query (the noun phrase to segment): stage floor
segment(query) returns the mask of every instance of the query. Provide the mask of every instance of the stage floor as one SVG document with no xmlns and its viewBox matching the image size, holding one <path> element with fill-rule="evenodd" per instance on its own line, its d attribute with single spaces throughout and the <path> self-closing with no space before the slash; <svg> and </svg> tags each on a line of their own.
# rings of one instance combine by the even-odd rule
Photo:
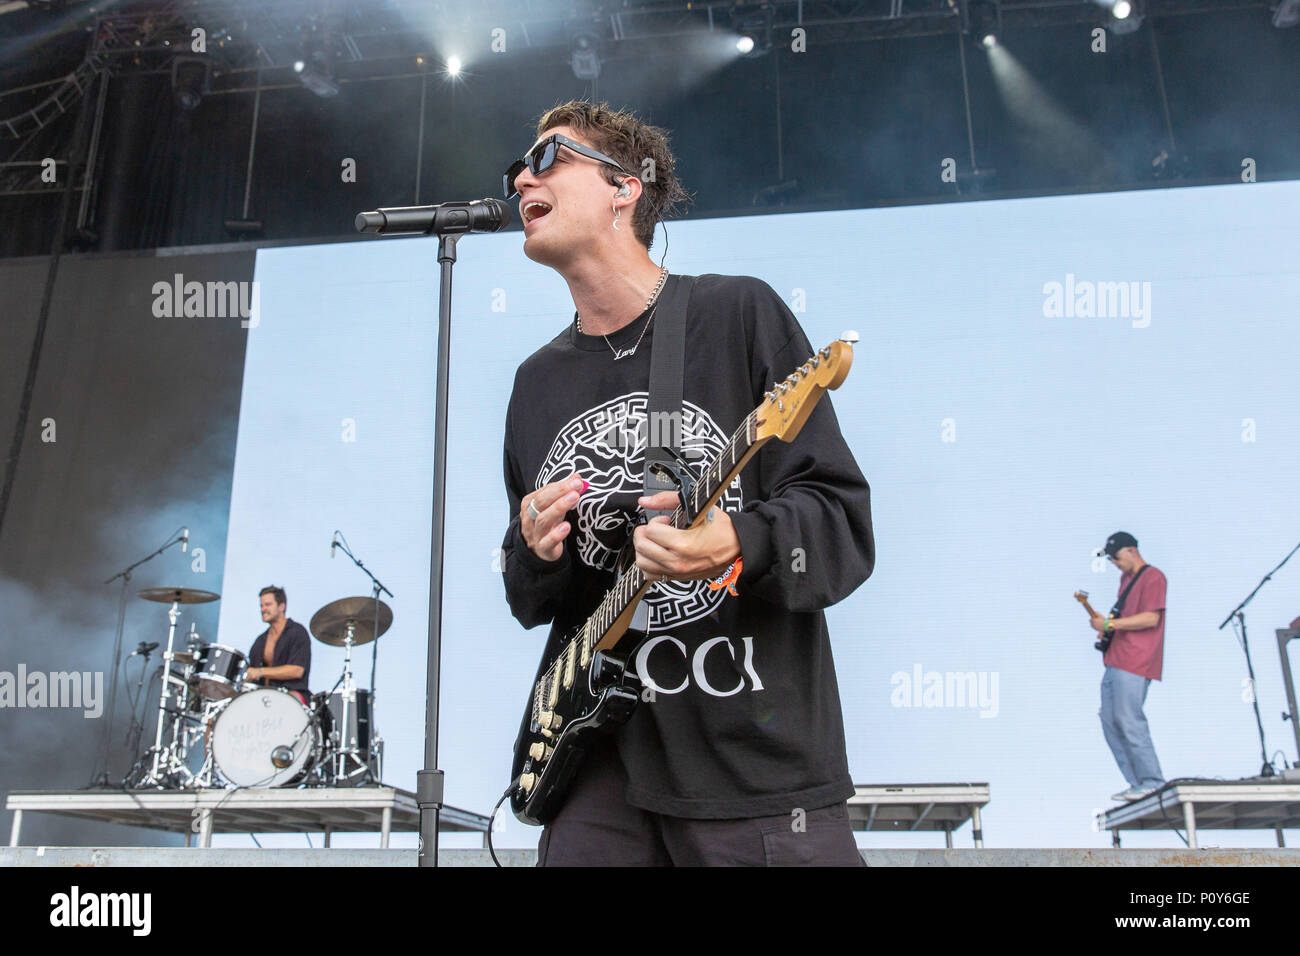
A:
<svg viewBox="0 0 1300 956">
<path fill-rule="evenodd" d="M 1300 866 L 1300 849 L 996 849 L 865 849 L 860 852 L 870 867 L 1185 867 Z M 334 849 L 120 848 L 21 847 L 0 849 L 0 867 L 136 867 L 141 866 L 218 867 L 413 867 L 418 863 L 415 849 Z M 441 849 L 439 865 L 451 867 L 493 866 L 489 853 L 482 849 Z M 535 866 L 536 852 L 531 849 L 497 849 L 497 856 L 506 867 Z"/>
<path fill-rule="evenodd" d="M 187 842 L 197 834 L 200 847 L 210 847 L 211 833 L 325 833 L 327 842 L 333 832 L 378 832 L 381 848 L 388 848 L 390 832 L 419 832 L 419 810 L 414 793 L 389 786 L 348 788 L 262 789 L 170 791 L 142 790 L 12 791 L 6 798 L 5 808 L 14 812 L 9 846 L 20 847 L 23 813 L 39 812 L 186 834 Z M 490 822 L 488 816 L 444 805 L 439 814 L 439 832 L 486 832 Z"/>
</svg>

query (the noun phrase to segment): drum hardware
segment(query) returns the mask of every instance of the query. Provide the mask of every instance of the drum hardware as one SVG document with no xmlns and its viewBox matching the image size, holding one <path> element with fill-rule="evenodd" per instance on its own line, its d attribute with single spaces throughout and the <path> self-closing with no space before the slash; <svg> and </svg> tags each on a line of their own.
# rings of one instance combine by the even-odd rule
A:
<svg viewBox="0 0 1300 956">
<path fill-rule="evenodd" d="M 152 757 L 150 769 L 135 786 L 166 788 L 174 781 L 180 781 L 181 786 L 187 785 L 194 777 L 178 756 L 178 737 L 181 721 L 172 715 L 173 684 L 178 684 L 184 693 L 188 692 L 187 683 L 172 675 L 170 664 L 173 659 L 176 625 L 179 616 L 183 589 L 150 589 L 139 594 L 147 600 L 160 600 L 151 592 L 167 592 L 171 598 L 171 606 L 168 611 L 169 622 L 167 649 L 163 656 L 165 664 L 153 746 L 145 756 Z M 165 746 L 164 737 L 169 724 L 171 731 L 171 743 Z"/>
<path fill-rule="evenodd" d="M 220 595 L 199 589 L 161 587 L 140 590 L 137 596 L 153 602 L 170 604 L 168 611 L 169 624 L 167 645 L 163 657 L 161 688 L 153 745 L 135 765 L 124 782 L 130 787 L 183 788 L 193 785 L 197 776 L 187 764 L 196 724 L 202 724 L 201 710 L 192 703 L 191 687 L 197 662 L 193 648 L 202 644 L 193 623 L 186 640 L 189 651 L 176 652 L 176 627 L 182 605 L 206 603 L 217 600 Z M 150 769 L 142 773 L 146 760 Z"/>
<path fill-rule="evenodd" d="M 107 579 L 104 583 L 109 585 L 120 579 L 121 583 L 117 622 L 113 647 L 112 666 L 109 681 L 108 719 L 104 723 L 102 750 L 98 766 L 90 782 L 90 786 L 113 787 L 111 769 L 111 755 L 116 709 L 116 700 L 120 666 L 122 659 L 122 645 L 129 588 L 133 572 L 178 543 L 185 552 L 189 539 L 189 530 L 187 526 L 177 534 L 173 534 L 167 542 L 140 560 L 136 561 Z M 220 596 L 209 592 L 202 592 L 212 596 L 206 600 L 217 600 Z"/>
<path fill-rule="evenodd" d="M 355 785 L 379 779 L 376 763 L 372 758 L 370 739 L 373 732 L 373 694 L 355 687 L 352 669 L 352 648 L 374 641 L 388 630 L 393 618 L 391 608 L 376 596 L 337 599 L 319 610 L 311 618 L 310 631 L 316 639 L 327 645 L 345 647 L 343 674 L 323 704 L 318 704 L 317 711 L 323 723 L 327 713 L 331 728 L 327 739 L 330 752 L 324 764 L 326 780 L 333 786 Z"/>
<path fill-rule="evenodd" d="M 136 717 L 136 709 L 142 697 L 146 676 L 149 672 L 149 663 L 152 651 L 158 646 L 155 642 L 140 642 L 138 649 L 129 656 L 144 656 L 134 695 L 128 693 L 131 719 L 127 735 L 127 748 L 135 757 L 132 766 L 136 766 L 139 761 L 139 745 L 145 728 L 143 723 Z"/>
</svg>

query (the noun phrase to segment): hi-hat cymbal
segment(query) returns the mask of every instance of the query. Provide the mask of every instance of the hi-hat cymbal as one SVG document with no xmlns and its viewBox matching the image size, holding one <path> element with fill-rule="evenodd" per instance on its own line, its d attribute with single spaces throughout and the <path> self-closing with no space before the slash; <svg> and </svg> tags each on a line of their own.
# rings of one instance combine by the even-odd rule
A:
<svg viewBox="0 0 1300 956">
<path fill-rule="evenodd" d="M 327 645 L 344 646 L 351 625 L 352 646 L 359 646 L 374 640 L 386 632 L 392 624 L 393 616 L 391 608 L 382 601 L 378 601 L 378 634 L 375 633 L 375 599 L 371 597 L 349 597 L 334 601 L 318 610 L 311 618 L 309 630 L 317 640 Z"/>
<path fill-rule="evenodd" d="M 190 588 L 159 587 L 139 590 L 138 596 L 143 599 L 159 603 L 199 604 L 212 602 L 220 599 L 220 595 L 209 591 Z"/>
</svg>

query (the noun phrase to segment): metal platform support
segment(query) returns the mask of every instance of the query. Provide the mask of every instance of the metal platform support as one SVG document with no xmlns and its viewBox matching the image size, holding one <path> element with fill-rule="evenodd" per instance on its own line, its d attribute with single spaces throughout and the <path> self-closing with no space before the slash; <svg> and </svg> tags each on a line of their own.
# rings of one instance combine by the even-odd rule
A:
<svg viewBox="0 0 1300 956">
<path fill-rule="evenodd" d="M 1103 823 L 1112 833 L 1112 845 L 1119 848 L 1121 830 L 1184 830 L 1189 849 L 1198 849 L 1204 830 L 1275 830 L 1279 847 L 1285 847 L 1283 830 L 1300 827 L 1300 779 L 1285 777 L 1256 777 L 1230 781 L 1199 779 L 1175 780 L 1146 796 L 1105 812 Z"/>
<path fill-rule="evenodd" d="M 852 829 L 876 832 L 930 831 L 943 833 L 946 848 L 952 849 L 952 831 L 961 827 L 967 820 L 971 821 L 974 847 L 981 850 L 984 845 L 980 811 L 991 800 L 988 783 L 938 783 L 934 784 L 855 784 L 855 795 L 847 802 Z"/>
<path fill-rule="evenodd" d="M 329 847 L 335 832 L 378 832 L 380 848 L 389 847 L 391 831 L 419 832 L 419 810 L 413 793 L 390 787 L 329 788 L 168 791 L 14 791 L 7 796 L 5 807 L 14 813 L 9 846 L 20 847 L 23 813 L 32 811 L 185 834 L 188 847 L 197 832 L 199 848 L 210 848 L 213 833 L 324 833 L 325 847 Z M 439 817 L 442 832 L 482 832 L 485 837 L 491 822 L 488 816 L 447 806 Z"/>
</svg>

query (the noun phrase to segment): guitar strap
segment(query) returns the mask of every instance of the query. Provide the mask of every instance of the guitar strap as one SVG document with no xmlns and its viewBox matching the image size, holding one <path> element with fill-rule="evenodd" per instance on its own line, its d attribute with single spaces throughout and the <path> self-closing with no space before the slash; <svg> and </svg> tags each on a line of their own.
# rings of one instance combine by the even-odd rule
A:
<svg viewBox="0 0 1300 956">
<path fill-rule="evenodd" d="M 1115 617 L 1119 617 L 1128 596 L 1140 577 L 1151 565 L 1145 564 L 1136 573 L 1116 602 L 1113 606 L 1110 614 Z"/>
<path fill-rule="evenodd" d="M 649 468 L 653 463 L 674 461 L 665 449 L 670 448 L 682 455 L 682 412 L 687 310 L 697 277 L 670 275 L 656 307 L 653 319 L 657 327 L 651 341 L 651 365 L 647 403 L 646 444 L 643 478 L 644 494 L 648 496 L 667 490 L 677 490 L 671 481 L 654 475 Z M 644 600 L 638 603 L 631 626 L 639 630 L 647 630 L 648 606 Z M 647 518 L 670 514 L 671 510 L 646 511 Z"/>
<path fill-rule="evenodd" d="M 652 474 L 649 466 L 656 461 L 671 462 L 672 458 L 665 449 L 670 448 L 682 454 L 682 413 L 686 322 L 688 306 L 696 276 L 672 276 L 661 296 L 653 317 L 657 327 L 651 342 L 652 349 L 647 408 L 647 441 L 643 482 L 644 494 L 649 495 L 666 490 L 676 490 L 673 484 Z M 646 512 L 651 517 L 671 511 Z"/>
</svg>

